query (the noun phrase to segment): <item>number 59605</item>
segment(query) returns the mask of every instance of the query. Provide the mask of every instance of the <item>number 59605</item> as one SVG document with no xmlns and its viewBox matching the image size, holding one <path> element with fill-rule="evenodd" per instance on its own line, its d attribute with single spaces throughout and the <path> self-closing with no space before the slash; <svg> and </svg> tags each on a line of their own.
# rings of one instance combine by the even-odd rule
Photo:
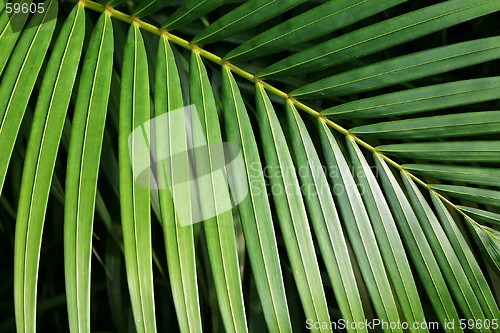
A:
<svg viewBox="0 0 500 333">
<path fill-rule="evenodd" d="M 6 5 L 5 9 L 8 14 L 27 13 L 35 14 L 36 13 L 42 13 L 45 11 L 44 4 L 42 3 L 30 3 L 32 4 L 25 3 L 19 4 L 21 3 L 11 3 L 7 2 Z"/>
</svg>

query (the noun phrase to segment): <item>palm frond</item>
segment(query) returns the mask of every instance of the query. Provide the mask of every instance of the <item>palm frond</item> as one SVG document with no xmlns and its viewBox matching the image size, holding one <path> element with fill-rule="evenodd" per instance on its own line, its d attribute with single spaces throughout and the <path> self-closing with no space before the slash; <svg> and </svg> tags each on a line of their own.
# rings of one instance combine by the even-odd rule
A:
<svg viewBox="0 0 500 333">
<path fill-rule="evenodd" d="M 134 181 L 135 173 L 143 170 L 143 163 L 149 160 L 149 149 L 145 149 L 140 143 L 147 145 L 150 141 L 146 136 L 150 131 L 147 122 L 150 117 L 149 84 L 147 56 L 141 32 L 137 25 L 132 25 L 129 30 L 125 47 L 120 98 L 119 155 L 119 163 L 121 214 L 123 233 L 124 252 L 131 302 L 136 328 L 139 332 L 156 332 L 153 287 L 152 264 L 150 190 L 146 187 L 142 187 Z M 149 181 L 149 174 L 145 178 L 146 186 Z M 131 143 L 129 157 L 129 139 Z"/>
<path fill-rule="evenodd" d="M 190 71 L 190 100 L 196 106 L 202 129 L 201 133 L 194 130 L 192 135 L 194 143 L 205 141 L 208 147 L 207 153 L 195 154 L 195 167 L 202 212 L 212 217 L 204 221 L 204 228 L 219 305 L 226 330 L 232 332 L 245 332 L 248 328 L 244 308 L 238 261 L 236 240 L 234 230 L 234 222 L 232 213 L 225 208 L 229 205 L 230 199 L 228 191 L 221 191 L 217 188 L 224 185 L 223 175 L 217 168 L 217 161 L 224 160 L 221 150 L 212 149 L 212 145 L 222 141 L 221 131 L 214 97 L 206 69 L 199 54 L 193 52 L 191 56 Z M 204 174 L 209 171 L 209 178 Z"/>
<path fill-rule="evenodd" d="M 258 73 L 260 77 L 306 73 L 323 70 L 351 59 L 354 53 L 358 57 L 365 56 L 373 53 L 414 39 L 425 35 L 474 18 L 483 15 L 499 10 L 499 2 L 491 1 L 472 1 L 452 0 L 428 7 L 390 19 L 381 22 L 352 32 L 330 40 L 288 57 L 266 68 Z"/>
<path fill-rule="evenodd" d="M 92 34 L 85 56 L 77 98 L 68 153 L 65 203 L 68 207 L 65 211 L 65 249 L 66 285 L 69 320 L 72 331 L 88 331 L 90 326 L 90 261 L 92 254 L 92 235 L 98 171 L 110 88 L 113 56 L 113 34 L 111 18 L 104 14 L 99 20 Z"/>
<path fill-rule="evenodd" d="M 10 159 L 27 104 L 37 77 L 34 73 L 39 73 L 41 67 L 47 51 L 55 26 L 55 21 L 52 19 L 56 16 L 58 7 L 56 1 L 46 1 L 46 14 L 37 14 L 32 18 L 30 23 L 33 27 L 24 31 L 17 46 L 14 50 L 10 61 L 0 85 L 1 111 L 1 129 L 0 142 L 4 148 L 0 151 L 2 161 L 7 161 Z M 3 187 L 8 166 L 8 163 L 2 163 L 0 166 L 0 191 Z M 7 63 L 10 54 L 1 54 L 0 58 L 3 63 Z M 9 50 L 7 46 L 1 50 Z M 8 24 L 5 29 L 8 29 Z"/>
<path fill-rule="evenodd" d="M 306 208 L 301 193 L 300 185 L 294 170 L 292 158 L 281 127 L 273 106 L 263 87 L 257 84 L 256 101 L 260 131 L 263 139 L 273 144 L 263 147 L 266 164 L 271 170 L 269 179 L 277 216 L 284 236 L 284 240 L 297 287 L 306 316 L 317 322 L 326 322 L 330 321 L 324 291 L 314 286 L 323 285 L 318 265 L 311 233 L 307 218 Z"/>
<path fill-rule="evenodd" d="M 14 298 L 16 309 L 16 324 L 19 331 L 34 331 L 36 327 L 36 297 L 38 270 L 38 266 L 46 208 L 57 154 L 78 65 L 74 59 L 80 59 L 83 43 L 85 28 L 84 6 L 76 5 L 65 23 L 58 37 L 45 73 L 33 118 L 33 123 L 26 151 L 27 155 L 24 163 L 16 222 L 14 264 Z M 33 275 L 32 268 L 36 268 Z"/>
<path fill-rule="evenodd" d="M 325 2 L 295 0 L 113 1 L 68 3 L 19 1 L 19 11 L 12 13 L 11 3 L 1 0 L 0 7 L 0 234 L 14 245 L 0 253 L 0 259 L 14 268 L 1 270 L 0 306 L 7 308 L 12 302 L 15 321 L 0 319 L 0 331 L 36 332 L 38 318 L 55 313 L 53 331 L 67 331 L 84 333 L 93 330 L 203 332 L 294 331 L 333 332 L 343 321 L 347 332 L 369 332 L 371 328 L 356 324 L 378 320 L 385 323 L 409 323 L 409 327 L 379 326 L 380 332 L 445 332 L 445 324 L 455 322 L 455 332 L 496 332 L 495 319 L 500 317 L 495 280 L 500 271 L 500 203 L 499 74 L 493 62 L 499 60 L 500 36 L 487 25 L 495 21 L 500 2 L 493 0 L 449 0 L 427 7 L 423 1 L 340 0 Z M 51 276 L 64 261 L 64 285 Z M 468 35 L 454 36 L 456 25 L 469 28 Z M 64 260 L 44 254 L 64 249 Z M 14 302 L 3 293 L 13 285 Z M 31 14 L 21 9 L 37 7 L 45 10 Z M 58 308 L 65 297 L 67 312 Z"/>
<path fill-rule="evenodd" d="M 236 82 L 229 69 L 226 66 L 223 70 L 222 85 L 222 97 L 225 110 L 232 110 L 224 113 L 227 137 L 231 141 L 241 146 L 245 165 L 246 175 L 235 174 L 235 185 L 244 188 L 240 190 L 248 190 L 248 198 L 238 205 L 245 237 L 245 242 L 254 273 L 257 287 L 261 296 L 263 310 L 270 330 L 286 332 L 291 330 L 291 326 L 279 258 L 274 229 L 272 223 L 272 216 L 264 176 L 260 171 L 262 166 L 256 141 L 246 108 Z"/>
<path fill-rule="evenodd" d="M 185 210 L 184 214 L 191 214 L 191 196 L 190 189 L 184 190 L 171 186 L 172 192 L 165 188 L 159 188 L 158 193 L 161 221 L 165 238 L 167 261 L 169 268 L 169 275 L 173 290 L 173 295 L 180 327 L 182 331 L 201 331 L 201 323 L 196 276 L 196 264 L 193 228 L 189 226 L 181 226 L 175 208 Z M 184 107 L 180 82 L 173 52 L 168 40 L 161 38 L 159 42 L 155 74 L 155 116 L 160 116 L 165 113 Z M 154 125 L 159 128 L 155 131 L 155 147 L 166 150 L 164 156 L 173 156 L 175 151 L 187 150 L 186 126 L 170 126 L 171 118 L 166 126 Z M 169 165 L 161 164 L 160 173 L 165 176 L 160 179 L 167 180 L 170 184 L 176 176 L 188 180 L 189 162 L 186 155 L 184 159 L 179 159 L 181 163 L 168 160 Z M 165 140 L 164 127 L 168 129 L 167 145 L 163 144 Z M 158 150 L 155 155 L 159 156 L 160 152 Z M 187 220 L 192 218 L 188 215 Z"/>
</svg>

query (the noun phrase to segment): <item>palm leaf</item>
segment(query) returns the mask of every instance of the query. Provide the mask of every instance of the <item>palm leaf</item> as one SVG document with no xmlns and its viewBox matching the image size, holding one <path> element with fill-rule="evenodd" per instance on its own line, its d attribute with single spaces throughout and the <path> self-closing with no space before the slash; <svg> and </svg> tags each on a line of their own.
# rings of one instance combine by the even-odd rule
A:
<svg viewBox="0 0 500 333">
<path fill-rule="evenodd" d="M 46 207 L 57 153 L 78 64 L 74 59 L 79 59 L 83 44 L 85 22 L 84 7 L 79 5 L 74 7 L 73 11 L 66 21 L 58 38 L 45 74 L 34 114 L 32 129 L 30 135 L 22 178 L 16 224 L 14 282 L 14 295 L 16 310 L 16 319 L 17 329 L 22 332 L 35 331 L 37 275 L 41 243 Z M 34 270 L 35 274 L 31 274 L 30 270 Z"/>
<path fill-rule="evenodd" d="M 477 188 L 461 186 L 442 184 L 438 184 L 430 186 L 439 192 L 445 193 L 450 196 L 487 205 L 500 206 L 499 202 L 500 196 L 500 191 L 496 191 L 494 190 Z"/>
<path fill-rule="evenodd" d="M 193 230 L 191 226 L 181 227 L 178 216 L 174 211 L 174 207 L 185 210 L 188 215 L 191 209 L 189 190 L 183 192 L 174 186 L 170 186 L 172 193 L 168 189 L 162 188 L 158 189 L 160 211 L 166 247 L 167 261 L 169 268 L 169 275 L 173 291 L 173 295 L 180 327 L 183 332 L 201 331 L 201 323 L 196 276 Z M 173 52 L 166 38 L 161 38 L 158 47 L 157 61 L 155 71 L 156 76 L 155 89 L 155 112 L 157 116 L 183 107 L 182 91 Z M 167 156 L 174 156 L 174 149 L 179 151 L 187 150 L 187 136 L 185 127 L 170 125 L 173 118 L 167 115 L 169 121 L 166 127 L 168 133 L 164 132 L 160 124 L 155 124 L 158 128 L 155 132 L 156 148 L 165 147 Z M 176 164 L 170 158 L 159 167 L 162 177 L 157 177 L 172 184 L 172 178 L 179 177 L 187 178 L 184 173 L 189 172 L 189 162 L 187 158 Z M 169 145 L 162 144 L 166 139 Z M 160 152 L 155 152 L 158 157 Z M 171 163 L 165 166 L 164 163 Z"/>
<path fill-rule="evenodd" d="M 500 143 L 497 141 L 468 141 L 464 142 L 458 141 L 451 141 L 447 142 L 439 142 L 407 143 L 379 146 L 378 150 L 387 154 L 417 159 L 447 161 L 480 162 L 496 162 L 500 161 Z"/>
<path fill-rule="evenodd" d="M 209 193 L 200 198 L 202 213 L 214 216 L 205 221 L 205 231 L 208 249 L 220 308 L 226 331 L 231 332 L 247 332 L 247 326 L 240 280 L 232 213 L 223 209 L 228 206 L 230 198 L 228 192 L 219 188 L 223 184 L 222 175 L 216 167 L 218 161 L 225 160 L 220 150 L 212 149 L 213 145 L 222 141 L 219 123 L 215 101 L 205 67 L 199 54 L 193 52 L 191 57 L 190 70 L 190 95 L 191 101 L 196 107 L 201 122 L 203 133 L 193 131 L 193 142 L 200 142 L 200 135 L 208 144 L 207 154 L 195 154 L 196 168 L 199 193 Z M 202 177 L 208 170 L 210 177 Z"/>
<path fill-rule="evenodd" d="M 228 68 L 223 68 L 222 89 L 222 98 L 224 102 L 225 116 L 227 136 L 231 142 L 238 142 L 245 162 L 246 175 L 235 174 L 235 185 L 249 191 L 248 197 L 239 206 L 248 254 L 254 271 L 257 287 L 269 330 L 273 332 L 285 332 L 291 330 L 291 326 L 282 276 L 274 230 L 272 226 L 272 216 L 263 174 L 260 171 L 262 167 L 256 142 L 248 115 L 242 97 L 235 80 Z"/>
<path fill-rule="evenodd" d="M 498 315 L 499 310 L 494 298 L 488 286 L 485 278 L 475 260 L 472 253 L 458 227 L 443 203 L 438 196 L 432 193 L 432 201 L 436 209 L 442 226 L 447 235 L 450 242 L 465 272 L 468 276 L 468 280 L 471 286 L 474 290 L 476 294 L 483 297 L 478 297 L 478 301 L 481 302 L 481 306 L 487 318 L 492 318 Z"/>
<path fill-rule="evenodd" d="M 9 13 L 11 4 L 0 0 L 0 237 L 6 240 L 1 257 L 0 307 L 7 313 L 0 320 L 0 331 L 35 332 L 37 316 L 47 331 L 71 331 L 157 331 L 299 332 L 305 329 L 317 332 L 348 331 L 423 332 L 451 330 L 497 332 L 494 319 L 499 318 L 496 277 L 499 271 L 499 186 L 498 75 L 495 65 L 499 49 L 494 13 L 500 9 L 498 0 L 450 0 L 426 7 L 424 1 L 303 1 L 221 0 L 193 1 L 79 1 L 76 5 L 22 0 L 17 14 Z M 370 321 L 409 324 L 364 327 Z M 6 291 L 14 289 L 14 307 Z M 36 8 L 44 13 L 27 14 Z"/>
<path fill-rule="evenodd" d="M 92 246 L 93 215 L 96 198 L 97 177 L 99 165 L 111 79 L 113 44 L 111 18 L 104 14 L 98 22 L 94 30 L 87 50 L 78 93 L 72 127 L 71 137 L 68 154 L 66 193 L 65 202 L 67 206 L 65 213 L 65 256 L 67 301 L 71 331 L 87 332 L 90 326 L 90 262 Z"/>
<path fill-rule="evenodd" d="M 351 139 L 348 143 L 349 152 L 352 160 L 357 181 L 363 191 L 362 196 L 372 223 L 384 261 L 399 303 L 407 320 L 414 322 L 422 322 L 425 318 L 423 312 L 422 305 L 417 296 L 417 290 L 413 276 L 395 220 L 380 186 L 377 181 L 369 165 L 355 141 Z M 423 327 L 422 331 L 427 331 Z M 416 332 L 421 330 L 415 329 Z"/>
<path fill-rule="evenodd" d="M 500 184 L 500 171 L 496 168 L 451 165 L 429 164 L 409 164 L 404 165 L 405 169 L 417 174 L 433 177 L 439 179 L 471 184 L 483 185 Z"/>
<path fill-rule="evenodd" d="M 500 10 L 500 5 L 494 1 L 475 0 L 466 2 L 459 0 L 452 0 L 396 17 L 330 40 L 286 58 L 277 63 L 270 66 L 258 73 L 260 77 L 295 74 L 322 70 L 352 59 L 353 56 L 358 57 L 368 55 L 380 50 L 409 41 L 416 38 L 485 14 Z"/>
<path fill-rule="evenodd" d="M 229 60 L 234 59 L 240 60 L 251 59 L 254 57 L 261 57 L 287 48 L 293 45 L 308 41 L 339 29 L 405 1 L 403 0 L 394 0 L 381 2 L 377 1 L 373 1 L 357 0 L 352 2 L 340 1 L 328 2 L 282 23 L 272 29 L 252 38 L 228 53 L 224 58 Z"/>
<path fill-rule="evenodd" d="M 133 14 L 138 17 L 141 17 L 146 16 L 159 10 L 165 7 L 168 3 L 164 1 L 152 0 L 142 0 L 144 1 L 140 1 L 138 5 L 134 10 Z M 110 6 L 115 6 L 118 4 L 112 4 L 111 2 Z"/>
<path fill-rule="evenodd" d="M 497 230 L 489 227 L 476 224 L 471 221 L 472 226 L 476 235 L 476 237 L 481 244 L 489 258 L 496 272 L 500 272 L 500 254 L 499 250 L 500 246 L 500 236 Z"/>
<path fill-rule="evenodd" d="M 333 188 L 341 190 L 334 191 L 343 219 L 353 221 L 345 227 L 365 281 L 377 314 L 383 320 L 390 322 L 397 321 L 398 315 L 393 293 L 390 286 L 389 280 L 375 236 L 369 217 L 346 160 L 341 151 L 337 141 L 324 121 L 321 120 L 319 129 L 324 153 L 329 169 L 334 170 L 330 174 Z"/>
<path fill-rule="evenodd" d="M 296 168 L 300 169 L 299 176 L 302 185 L 304 198 L 308 207 L 310 218 L 316 233 L 330 278 L 343 318 L 352 322 L 363 322 L 365 318 L 351 263 L 347 246 L 334 201 L 326 176 L 322 171 L 322 166 L 311 139 L 303 122 L 293 104 L 287 102 L 287 116 L 290 130 L 298 134 L 292 142 Z"/>
<path fill-rule="evenodd" d="M 325 96 L 338 96 L 390 86 L 399 83 L 406 82 L 460 68 L 495 59 L 498 57 L 498 49 L 500 45 L 500 38 L 496 37 L 480 39 L 427 50 L 403 56 L 347 71 L 315 82 L 295 90 L 290 94 L 295 97 L 306 98 Z"/>
<path fill-rule="evenodd" d="M 472 289 L 471 285 L 474 280 L 469 280 L 465 277 L 465 273 L 456 253 L 446 235 L 430 206 L 426 201 L 414 182 L 405 175 L 403 181 L 408 194 L 408 197 L 413 207 L 417 207 L 416 211 L 418 220 L 422 222 L 422 228 L 426 235 L 428 242 L 445 278 L 461 312 L 469 318 L 474 318 L 477 320 L 483 320 L 486 318 L 476 297 L 477 291 Z"/>
<path fill-rule="evenodd" d="M 489 223 L 493 224 L 497 224 L 500 223 L 500 214 L 498 214 L 491 212 L 475 208 L 464 206 L 458 206 L 459 209 L 464 212 L 479 220 Z"/>
<path fill-rule="evenodd" d="M 213 42 L 236 33 L 241 32 L 284 12 L 304 2 L 304 0 L 288 0 L 282 1 L 270 0 L 252 0 L 243 4 L 239 7 L 224 16 L 212 24 L 194 38 L 192 42 L 203 44 Z"/>
<path fill-rule="evenodd" d="M 2 73 L 13 49 L 22 32 L 22 28 L 28 18 L 29 13 L 21 11 L 17 12 L 13 11 L 10 15 L 5 9 L 5 3 L 2 1 L 3 8 L 0 12 L 0 41 L 3 47 L 0 51 L 0 74 Z M 24 4 L 30 5 L 32 0 L 25 0 L 18 3 L 22 6 Z M 33 27 L 37 26 L 40 22 L 32 22 Z M 38 15 L 38 17 L 48 16 L 47 15 Z"/>
<path fill-rule="evenodd" d="M 222 0 L 201 0 L 203 1 L 195 0 L 187 1 L 170 16 L 163 25 L 165 28 L 174 29 L 180 26 L 190 23 L 194 20 L 214 10 L 220 6 L 226 1 Z M 158 3 L 162 1 L 156 1 Z"/>
<path fill-rule="evenodd" d="M 0 153 L 0 191 L 2 190 L 9 161 L 24 113 L 37 76 L 32 74 L 39 72 L 46 54 L 55 26 L 55 20 L 50 21 L 56 16 L 57 10 L 57 2 L 53 1 L 47 1 L 47 11 L 43 14 L 37 14 L 32 19 L 32 28 L 24 31 L 20 39 L 20 42 L 13 52 L 13 60 L 9 62 L 4 78 L 1 82 L 0 87 L 0 106 L 1 110 L 0 113 L 2 120 L 0 130 L 0 142 L 3 148 Z"/>
<path fill-rule="evenodd" d="M 271 102 L 262 86 L 256 85 L 257 95 L 256 100 L 259 124 L 262 138 L 274 144 L 264 147 L 264 156 L 266 160 L 266 165 L 273 171 L 270 175 L 271 195 L 272 193 L 276 206 L 276 211 L 285 240 L 285 244 L 303 307 L 307 317 L 317 322 L 329 322 L 329 316 L 323 288 L 318 288 L 314 286 L 321 286 L 322 282 L 307 219 L 306 211 L 298 180 L 293 169 L 292 157 L 286 143 L 283 132 Z"/>
<path fill-rule="evenodd" d="M 478 112 L 454 114 L 449 115 L 418 118 L 372 124 L 353 128 L 351 132 L 357 135 L 390 138 L 426 139 L 431 138 L 458 137 L 490 134 L 500 132 L 498 121 L 500 121 L 500 112 L 494 111 L 486 111 L 484 112 Z"/>
<path fill-rule="evenodd" d="M 370 118 L 383 117 L 398 115 L 404 115 L 476 103 L 493 99 L 495 95 L 500 91 L 499 78 L 495 77 L 485 78 L 452 82 L 438 85 L 412 89 L 355 101 L 330 108 L 321 112 L 325 115 L 341 118 L 350 117 Z"/>
<path fill-rule="evenodd" d="M 134 181 L 134 172 L 141 170 L 144 161 L 149 161 L 149 149 L 145 150 L 138 142 L 150 142 L 143 135 L 151 130 L 143 124 L 149 119 L 149 88 L 148 71 L 145 48 L 141 33 L 137 25 L 131 25 L 128 35 L 124 55 L 120 101 L 119 154 L 120 188 L 121 215 L 122 223 L 125 261 L 131 301 L 136 329 L 140 332 L 156 332 L 153 286 L 150 211 L 150 194 L 148 189 L 139 187 Z M 139 126 L 139 131 L 133 133 L 129 156 L 129 134 Z M 145 176 L 146 181 L 149 181 L 149 177 Z"/>
<path fill-rule="evenodd" d="M 402 235 L 407 248 L 410 248 L 409 255 L 411 257 L 424 288 L 428 294 L 434 310 L 441 323 L 449 321 L 458 321 L 458 314 L 437 261 L 430 245 L 419 222 L 418 218 L 403 190 L 395 177 L 384 160 L 376 155 L 376 161 L 381 171 L 382 183 L 399 227 L 402 231 Z"/>
</svg>

